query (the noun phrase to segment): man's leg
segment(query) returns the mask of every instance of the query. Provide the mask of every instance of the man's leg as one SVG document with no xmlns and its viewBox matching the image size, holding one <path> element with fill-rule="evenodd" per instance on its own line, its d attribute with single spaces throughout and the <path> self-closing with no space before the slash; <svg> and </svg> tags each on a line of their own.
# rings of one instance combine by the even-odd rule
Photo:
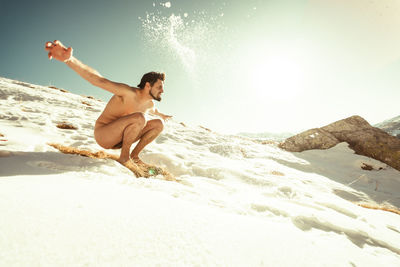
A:
<svg viewBox="0 0 400 267">
<path fill-rule="evenodd" d="M 129 154 L 131 145 L 138 140 L 144 127 L 146 122 L 143 113 L 135 113 L 120 118 L 106 125 L 99 127 L 95 129 L 95 138 L 97 143 L 104 148 L 109 149 L 113 148 L 114 146 L 122 141 L 121 153 L 118 161 L 123 164 L 129 160 Z"/>
<path fill-rule="evenodd" d="M 133 150 L 130 156 L 135 162 L 140 162 L 139 155 L 139 154 L 143 149 L 143 148 L 154 140 L 162 131 L 164 126 L 162 121 L 159 119 L 155 119 L 147 122 L 146 126 L 144 127 L 139 136 L 134 142 L 138 140 L 140 140 L 136 146 Z"/>
<path fill-rule="evenodd" d="M 137 139 L 144 126 L 144 123 L 138 122 L 137 123 L 133 123 L 127 126 L 124 131 L 123 134 L 122 145 L 121 150 L 120 157 L 118 161 L 123 164 L 128 161 L 129 161 L 130 157 L 129 156 L 131 146 Z"/>
</svg>

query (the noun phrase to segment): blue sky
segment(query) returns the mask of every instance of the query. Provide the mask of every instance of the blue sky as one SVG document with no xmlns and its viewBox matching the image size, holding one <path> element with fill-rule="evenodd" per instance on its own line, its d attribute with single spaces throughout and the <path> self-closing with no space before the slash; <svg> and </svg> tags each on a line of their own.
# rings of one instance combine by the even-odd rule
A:
<svg viewBox="0 0 400 267">
<path fill-rule="evenodd" d="M 149 71 L 165 71 L 167 76 L 163 101 L 157 105 L 161 111 L 189 124 L 201 125 L 223 132 L 297 131 L 322 126 L 336 120 L 357 114 L 374 123 L 399 115 L 400 83 L 399 75 L 400 37 L 400 2 L 392 0 L 382 1 L 340 0 L 335 1 L 307 0 L 192 1 L 186 0 L 170 1 L 171 7 L 165 5 L 165 1 L 9 1 L 0 1 L 0 26 L 2 37 L 0 53 L 0 76 L 43 85 L 54 85 L 78 94 L 91 95 L 107 101 L 111 96 L 108 92 L 92 86 L 62 63 L 48 60 L 44 47 L 45 42 L 57 39 L 74 48 L 74 56 L 100 72 L 106 78 L 136 86 L 143 74 Z"/>
</svg>

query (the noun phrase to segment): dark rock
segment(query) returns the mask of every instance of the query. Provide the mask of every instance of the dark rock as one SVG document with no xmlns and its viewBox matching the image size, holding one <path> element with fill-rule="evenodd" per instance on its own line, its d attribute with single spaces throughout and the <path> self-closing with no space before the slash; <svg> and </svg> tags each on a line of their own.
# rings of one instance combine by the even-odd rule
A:
<svg viewBox="0 0 400 267">
<path fill-rule="evenodd" d="M 288 151 L 297 152 L 313 149 L 327 149 L 341 142 L 347 142 L 350 148 L 354 150 L 358 154 L 373 158 L 387 164 L 395 169 L 400 170 L 400 140 L 380 129 L 372 126 L 365 120 L 359 116 L 353 116 L 346 119 L 335 122 L 321 128 L 309 130 L 287 139 L 278 146 Z"/>
<path fill-rule="evenodd" d="M 361 169 L 366 170 L 370 170 L 368 171 L 374 170 L 373 166 L 365 163 L 361 163 L 363 164 L 361 167 Z"/>
</svg>

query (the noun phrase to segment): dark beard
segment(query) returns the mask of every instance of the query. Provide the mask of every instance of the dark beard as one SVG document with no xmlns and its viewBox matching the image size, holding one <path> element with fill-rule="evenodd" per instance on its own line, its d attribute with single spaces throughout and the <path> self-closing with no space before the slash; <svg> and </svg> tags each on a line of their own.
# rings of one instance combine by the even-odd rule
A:
<svg viewBox="0 0 400 267">
<path fill-rule="evenodd" d="M 149 93 L 151 95 L 153 99 L 159 101 L 160 102 L 161 101 L 161 97 L 156 98 L 152 93 L 150 90 Z"/>
</svg>

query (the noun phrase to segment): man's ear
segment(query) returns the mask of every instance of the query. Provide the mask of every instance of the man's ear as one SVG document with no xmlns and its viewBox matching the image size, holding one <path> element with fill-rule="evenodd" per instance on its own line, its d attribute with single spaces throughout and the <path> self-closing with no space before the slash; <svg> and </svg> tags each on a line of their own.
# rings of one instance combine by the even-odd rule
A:
<svg viewBox="0 0 400 267">
<path fill-rule="evenodd" d="M 151 86 L 149 82 L 146 82 L 145 85 L 146 90 L 147 88 L 151 88 Z"/>
</svg>

